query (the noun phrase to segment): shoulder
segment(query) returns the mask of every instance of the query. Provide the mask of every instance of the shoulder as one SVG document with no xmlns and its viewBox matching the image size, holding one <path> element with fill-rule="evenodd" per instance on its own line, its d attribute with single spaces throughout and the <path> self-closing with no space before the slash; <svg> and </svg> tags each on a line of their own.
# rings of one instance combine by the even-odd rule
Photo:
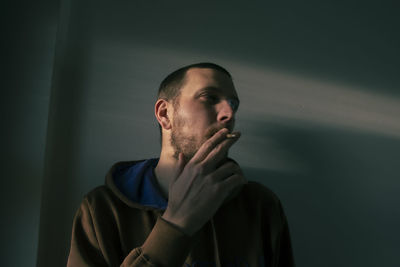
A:
<svg viewBox="0 0 400 267">
<path fill-rule="evenodd" d="M 82 202 L 82 206 L 85 206 L 90 210 L 97 213 L 101 211 L 101 212 L 110 211 L 114 209 L 118 206 L 121 205 L 119 199 L 112 192 L 107 186 L 103 185 L 95 188 L 85 195 Z"/>
<path fill-rule="evenodd" d="M 282 217 L 283 213 L 281 202 L 278 196 L 270 189 L 266 186 L 258 182 L 253 181 L 249 181 L 243 188 L 240 196 L 240 200 L 245 204 L 247 208 L 252 210 L 258 213 L 264 214 L 268 217 Z"/>
<path fill-rule="evenodd" d="M 258 182 L 253 181 L 249 181 L 243 188 L 242 190 L 242 194 L 246 197 L 254 201 L 258 202 L 274 204 L 278 204 L 280 201 L 277 195 L 270 189 L 266 186 Z"/>
<path fill-rule="evenodd" d="M 93 189 L 84 196 L 84 199 L 88 201 L 89 202 L 104 201 L 110 199 L 108 198 L 112 198 L 112 194 L 111 190 L 106 186 L 104 184 Z"/>
<path fill-rule="evenodd" d="M 242 198 L 246 204 L 246 208 L 250 210 L 259 217 L 269 232 L 274 233 L 280 232 L 287 223 L 285 214 L 280 200 L 278 196 L 270 189 L 266 186 L 258 182 L 249 181 L 243 189 Z"/>
</svg>

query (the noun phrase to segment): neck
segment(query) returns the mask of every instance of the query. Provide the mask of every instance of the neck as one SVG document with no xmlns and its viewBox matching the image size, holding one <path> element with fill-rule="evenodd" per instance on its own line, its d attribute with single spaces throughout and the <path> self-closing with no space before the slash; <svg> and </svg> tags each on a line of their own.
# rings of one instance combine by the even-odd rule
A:
<svg viewBox="0 0 400 267">
<path fill-rule="evenodd" d="M 163 195 L 166 199 L 168 199 L 169 187 L 169 185 L 172 179 L 174 179 L 177 174 L 178 164 L 177 166 L 178 161 L 173 157 L 173 151 L 163 148 L 161 151 L 160 158 L 158 163 L 154 171 L 158 184 Z"/>
</svg>

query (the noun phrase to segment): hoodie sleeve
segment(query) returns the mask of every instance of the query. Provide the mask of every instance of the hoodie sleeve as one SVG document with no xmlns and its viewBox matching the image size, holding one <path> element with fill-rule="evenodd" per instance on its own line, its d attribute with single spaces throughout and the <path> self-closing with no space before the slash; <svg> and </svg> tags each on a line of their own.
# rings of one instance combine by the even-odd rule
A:
<svg viewBox="0 0 400 267">
<path fill-rule="evenodd" d="M 144 266 L 182 266 L 190 250 L 191 244 L 191 238 L 160 217 L 158 217 L 154 227 L 142 246 L 133 249 L 124 259 L 115 255 L 120 255 L 119 249 L 112 245 L 106 243 L 107 238 L 103 236 L 97 221 L 93 215 L 90 205 L 86 199 L 82 203 L 74 218 L 70 251 L 67 264 L 68 267 L 93 266 L 121 266 L 125 267 Z"/>
<path fill-rule="evenodd" d="M 276 242 L 276 251 L 274 259 L 274 263 L 273 266 L 280 267 L 294 267 L 295 265 L 292 248 L 291 241 L 287 219 L 284 213 L 283 208 L 280 201 L 278 203 L 279 214 L 280 212 L 281 225 Z"/>
</svg>

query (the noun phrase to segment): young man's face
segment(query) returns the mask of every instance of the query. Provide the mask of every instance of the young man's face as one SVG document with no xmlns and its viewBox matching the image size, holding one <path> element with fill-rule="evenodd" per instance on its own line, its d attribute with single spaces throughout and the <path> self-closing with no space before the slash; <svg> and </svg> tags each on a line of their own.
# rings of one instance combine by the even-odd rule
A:
<svg viewBox="0 0 400 267">
<path fill-rule="evenodd" d="M 220 129 L 227 128 L 231 131 L 233 130 L 235 121 L 235 113 L 239 104 L 239 100 L 232 81 L 228 75 L 220 71 L 207 68 L 192 68 L 187 71 L 184 85 L 182 86 L 180 95 L 178 101 L 179 104 L 175 107 L 172 120 L 171 137 L 171 144 L 175 152 L 173 157 L 178 158 L 179 151 L 183 153 L 186 159 L 192 158 L 202 144 Z"/>
</svg>

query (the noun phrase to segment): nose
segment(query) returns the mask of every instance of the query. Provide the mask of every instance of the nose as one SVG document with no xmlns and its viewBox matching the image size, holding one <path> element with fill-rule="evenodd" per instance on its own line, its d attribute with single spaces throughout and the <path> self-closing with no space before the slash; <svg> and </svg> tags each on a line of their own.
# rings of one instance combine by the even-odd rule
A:
<svg viewBox="0 0 400 267">
<path fill-rule="evenodd" d="M 232 105 L 231 105 L 229 100 L 225 100 L 224 98 L 218 105 L 218 113 L 217 118 L 218 122 L 224 123 L 228 123 L 234 120 L 234 111 Z"/>
</svg>

